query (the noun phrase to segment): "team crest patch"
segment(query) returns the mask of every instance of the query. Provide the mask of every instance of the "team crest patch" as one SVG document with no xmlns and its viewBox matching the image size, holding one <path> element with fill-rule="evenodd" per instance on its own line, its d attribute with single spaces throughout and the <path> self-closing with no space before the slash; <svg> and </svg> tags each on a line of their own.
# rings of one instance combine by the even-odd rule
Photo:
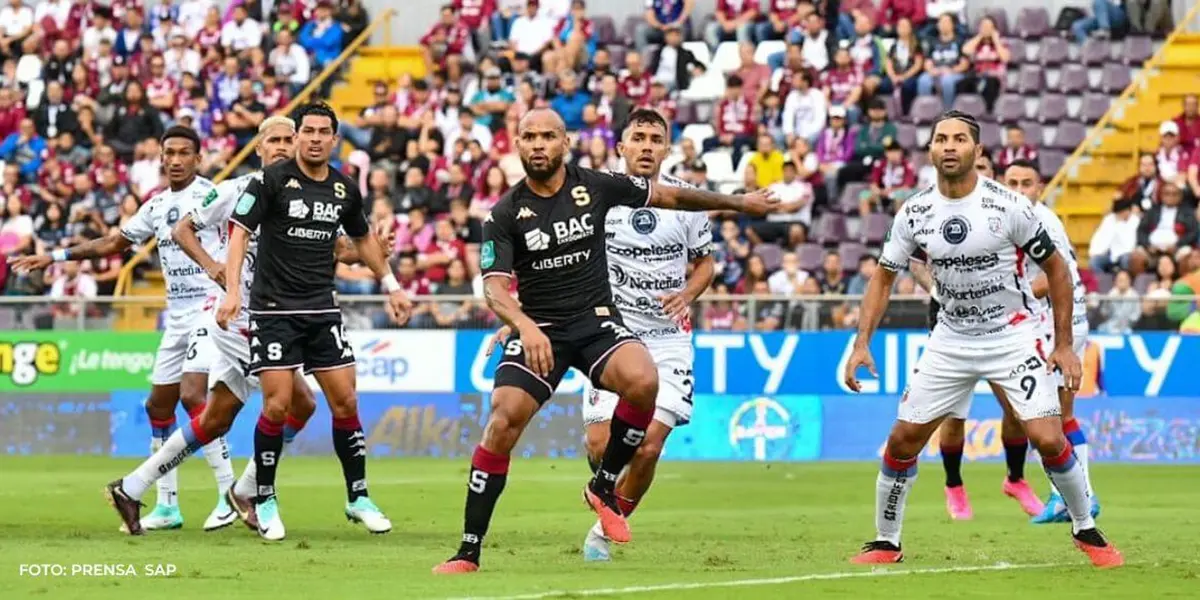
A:
<svg viewBox="0 0 1200 600">
<path fill-rule="evenodd" d="M 956 245 L 965 241 L 970 230 L 970 225 L 962 216 L 955 215 L 946 220 L 942 225 L 941 230 L 942 236 L 948 243 Z"/>
<path fill-rule="evenodd" d="M 1003 237 L 1002 224 L 1000 217 L 988 217 L 988 224 L 989 232 L 998 237 Z"/>
<path fill-rule="evenodd" d="M 166 222 L 168 226 L 173 226 L 179 221 L 180 217 L 180 209 L 176 206 L 172 206 L 168 211 L 166 217 Z"/>
<path fill-rule="evenodd" d="M 658 216 L 653 211 L 646 209 L 636 209 L 630 216 L 630 222 L 635 232 L 643 235 L 647 235 L 653 232 L 656 228 L 658 220 Z"/>
<path fill-rule="evenodd" d="M 214 188 L 208 192 L 203 201 L 202 204 L 203 207 L 207 207 L 217 200 L 219 196 L 217 189 Z"/>
<path fill-rule="evenodd" d="M 235 212 L 240 215 L 247 215 L 256 202 L 256 198 L 253 194 L 247 193 L 243 193 L 240 197 L 235 207 Z"/>
</svg>

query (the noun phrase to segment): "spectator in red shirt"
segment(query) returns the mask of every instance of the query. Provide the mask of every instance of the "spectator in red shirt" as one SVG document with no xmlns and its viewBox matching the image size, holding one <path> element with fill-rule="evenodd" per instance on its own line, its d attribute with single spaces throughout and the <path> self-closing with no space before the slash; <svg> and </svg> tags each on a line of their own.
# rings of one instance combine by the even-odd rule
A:
<svg viewBox="0 0 1200 600">
<path fill-rule="evenodd" d="M 767 40 L 780 40 L 785 39 L 787 33 L 793 28 L 799 26 L 801 20 L 811 12 L 811 4 L 804 3 L 805 11 L 800 11 L 801 4 L 799 0 L 767 0 L 767 20 L 756 24 L 756 41 L 761 42 Z"/>
<path fill-rule="evenodd" d="M 839 48 L 834 55 L 833 67 L 822 75 L 822 90 L 825 94 L 830 106 L 843 106 L 847 112 L 847 122 L 851 124 L 857 123 L 862 111 L 858 106 L 862 93 L 863 78 L 854 67 L 848 48 Z"/>
<path fill-rule="evenodd" d="M 9 135 L 16 132 L 20 123 L 26 116 L 24 104 L 16 102 L 16 91 L 10 88 L 0 88 L 0 139 L 4 139 Z"/>
<path fill-rule="evenodd" d="M 146 97 L 152 107 L 169 116 L 173 115 L 179 99 L 177 85 L 166 73 L 166 62 L 164 56 L 158 55 L 151 58 L 149 62 L 149 75 L 146 79 Z"/>
<path fill-rule="evenodd" d="M 968 92 L 981 94 L 990 114 L 1004 84 L 1007 66 L 1011 56 L 1009 48 L 1000 35 L 992 18 L 985 16 L 979 22 L 977 35 L 967 41 L 963 47 L 963 52 L 972 62 L 972 67 L 967 76 L 965 81 L 958 84 Z"/>
<path fill-rule="evenodd" d="M 395 268 L 397 280 L 408 296 L 415 300 L 409 323 L 410 328 L 427 328 L 432 327 L 434 322 L 430 314 L 431 310 L 430 303 L 420 300 L 431 294 L 431 285 L 429 280 L 417 270 L 417 258 L 415 252 L 407 251 L 399 254 L 395 261 Z"/>
<path fill-rule="evenodd" d="M 422 248 L 418 260 L 418 267 L 424 270 L 426 276 L 430 282 L 441 283 L 445 281 L 447 267 L 454 259 L 466 261 L 466 245 L 457 235 L 452 224 L 446 219 L 439 219 L 434 228 L 435 233 L 433 241 Z"/>
<path fill-rule="evenodd" d="M 715 49 L 721 42 L 735 40 L 739 42 L 753 42 L 754 27 L 760 12 L 759 0 L 717 0 L 715 15 L 715 20 L 707 25 L 704 37 L 709 46 Z"/>
<path fill-rule="evenodd" d="M 670 97 L 668 89 L 664 83 L 656 81 L 651 85 L 651 94 L 646 100 L 644 106 L 651 108 L 658 112 L 666 119 L 668 123 L 674 123 L 674 118 L 677 111 L 677 104 L 675 100 Z"/>
<path fill-rule="evenodd" d="M 703 151 L 708 152 L 719 147 L 731 150 L 733 165 L 739 164 L 744 147 L 752 145 L 756 131 L 753 105 L 745 96 L 741 79 L 736 75 L 731 75 L 727 78 L 724 98 L 718 103 L 714 111 L 714 127 L 717 135 L 706 139 L 703 144 Z"/>
<path fill-rule="evenodd" d="M 1160 139 L 1160 148 L 1156 155 L 1159 173 L 1163 181 L 1176 183 L 1182 187 L 1182 176 L 1186 175 L 1187 166 L 1190 159 L 1189 151 L 1180 145 L 1180 129 L 1176 121 L 1164 121 L 1159 127 Z"/>
<path fill-rule="evenodd" d="M 879 26 L 886 37 L 894 37 L 896 24 L 902 18 L 908 18 L 917 31 L 924 25 L 926 18 L 926 0 L 882 0 L 875 16 L 875 21 Z"/>
<path fill-rule="evenodd" d="M 486 25 L 490 23 L 492 15 L 497 9 L 496 0 L 454 0 L 452 5 L 458 16 L 459 22 L 470 31 L 473 48 L 477 56 L 487 47 L 489 38 Z"/>
<path fill-rule="evenodd" d="M 453 5 L 448 4 L 441 7 L 440 18 L 420 40 L 423 49 L 428 70 L 432 71 L 434 66 L 440 66 L 444 68 L 451 57 L 459 57 L 452 60 L 459 60 L 463 55 L 467 42 L 471 37 L 470 31 L 460 21 Z"/>
<path fill-rule="evenodd" d="M 748 43 L 739 43 L 739 51 L 740 65 L 736 73 L 741 79 L 743 83 L 743 91 L 747 98 L 754 102 L 758 102 L 768 89 L 771 77 L 771 69 L 765 65 L 755 62 L 755 44 L 747 42 Z"/>
<path fill-rule="evenodd" d="M 1003 172 L 1009 164 L 1017 160 L 1027 160 L 1036 163 L 1038 159 L 1038 152 L 1036 147 L 1027 143 L 1023 129 L 1019 125 L 1013 124 L 1007 127 L 1005 145 L 996 155 L 996 172 Z"/>
<path fill-rule="evenodd" d="M 1186 149 L 1200 148 L 1200 100 L 1196 94 L 1188 94 L 1183 101 L 1183 113 L 1174 120 L 1180 131 L 1180 142 Z"/>
<path fill-rule="evenodd" d="M 636 105 L 641 103 L 649 96 L 652 77 L 650 73 L 644 69 L 640 53 L 632 52 L 626 55 L 626 68 L 621 71 L 618 80 L 619 86 L 623 95 Z M 614 121 L 614 125 L 620 126 L 622 124 Z"/>
<path fill-rule="evenodd" d="M 883 210 L 888 207 L 893 214 L 899 206 L 914 190 L 917 184 L 916 170 L 911 162 L 907 159 L 906 152 L 895 139 L 888 139 L 885 143 L 885 161 L 876 161 L 870 179 L 871 188 L 860 196 L 860 216 L 864 219 L 875 209 Z"/>
</svg>

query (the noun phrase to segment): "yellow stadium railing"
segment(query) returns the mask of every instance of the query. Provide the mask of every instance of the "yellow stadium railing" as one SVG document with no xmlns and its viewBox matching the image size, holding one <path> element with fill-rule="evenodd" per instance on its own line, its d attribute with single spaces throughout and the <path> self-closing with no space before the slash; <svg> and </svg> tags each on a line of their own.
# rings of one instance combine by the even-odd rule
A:
<svg viewBox="0 0 1200 600">
<path fill-rule="evenodd" d="M 384 27 L 385 44 L 391 37 L 390 21 L 395 15 L 394 9 L 387 9 L 377 16 L 362 33 L 348 44 L 339 56 L 330 63 L 298 94 L 284 107 L 277 112 L 284 115 L 289 114 L 311 97 L 314 92 L 363 46 L 380 27 Z M 126 296 L 132 286 L 134 269 L 148 258 L 157 246 L 157 239 L 152 239 L 145 244 L 133 257 L 122 266 L 114 292 L 114 296 Z M 238 166 L 247 159 L 254 150 L 259 137 L 257 134 L 252 141 L 243 147 L 223 169 L 213 179 L 214 183 L 218 183 L 229 177 Z"/>
<path fill-rule="evenodd" d="M 1104 134 L 1111 128 L 1118 117 L 1130 103 L 1136 91 L 1147 86 L 1156 69 L 1162 65 L 1167 50 L 1191 25 L 1200 15 L 1200 1 L 1192 5 L 1184 17 L 1177 21 L 1176 26 L 1153 56 L 1146 62 L 1137 77 L 1125 88 L 1117 99 L 1111 102 L 1109 108 L 1097 123 L 1090 128 L 1084 142 L 1076 147 L 1044 189 L 1042 199 L 1048 201 L 1059 195 L 1060 189 L 1067 185 L 1067 179 L 1072 170 L 1078 168 L 1082 159 L 1089 150 L 1099 145 Z M 1135 151 L 1131 171 L 1136 170 L 1138 157 Z M 1138 132 L 1135 127 L 1135 140 Z"/>
</svg>

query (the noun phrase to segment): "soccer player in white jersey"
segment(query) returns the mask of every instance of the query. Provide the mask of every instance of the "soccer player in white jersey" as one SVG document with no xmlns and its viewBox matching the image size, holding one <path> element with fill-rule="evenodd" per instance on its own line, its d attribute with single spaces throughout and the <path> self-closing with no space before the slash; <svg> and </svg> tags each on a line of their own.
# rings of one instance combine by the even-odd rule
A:
<svg viewBox="0 0 1200 600">
<path fill-rule="evenodd" d="M 1086 301 L 1086 289 L 1079 275 L 1077 259 L 1064 226 L 1058 216 L 1040 200 L 1043 189 L 1043 182 L 1036 165 L 1030 161 L 1022 159 L 1013 162 L 1004 170 L 1005 185 L 1032 200 L 1035 215 L 1039 218 L 1070 270 L 1073 293 L 1073 307 L 1072 328 L 1074 353 L 1082 359 L 1089 332 Z M 1088 478 L 1091 515 L 1096 518 L 1099 514 L 1100 506 L 1091 486 L 1089 468 L 1087 439 L 1073 413 L 1074 392 L 1065 386 L 1060 378 L 1057 392 L 1062 408 L 1063 432 L 1074 447 L 1077 459 Z M 1052 491 L 1043 511 L 1032 519 L 1032 523 L 1069 522 L 1070 518 L 1061 494 L 1051 479 Z M 1033 278 L 1031 284 L 1032 291 L 1048 314 L 1052 313 L 1048 301 L 1048 278 L 1034 261 L 1026 260 L 1025 269 Z M 1053 341 L 1053 330 L 1047 318 L 1046 339 Z"/>
<path fill-rule="evenodd" d="M 885 310 L 897 272 L 904 269 L 918 246 L 927 253 L 944 309 L 900 401 L 897 419 L 888 438 L 876 487 L 876 535 L 851 561 L 862 565 L 901 562 L 901 529 L 908 496 L 917 475 L 917 456 L 946 416 L 967 416 L 975 385 L 981 378 L 995 383 L 1004 390 L 1043 461 L 1047 473 L 1062 494 L 1072 521 L 1072 536 L 1076 546 L 1099 568 L 1123 565 L 1121 554 L 1102 535 L 1091 516 L 1087 477 L 1062 429 L 1061 409 L 1051 369 L 1062 369 L 1064 387 L 1077 390 L 1081 377 L 1080 361 L 1072 349 L 1072 298 L 1069 269 L 1026 198 L 975 172 L 973 163 L 979 150 L 979 124 L 972 116 L 948 110 L 934 124 L 929 154 L 938 174 L 937 183 L 908 199 L 894 220 L 880 258 L 880 267 L 869 283 L 862 302 L 858 333 L 843 375 L 849 390 L 861 390 L 856 373 L 859 366 L 875 372 L 869 344 Z M 1047 276 L 1050 301 L 1054 309 L 1055 348 L 1047 355 L 1039 304 L 1033 297 L 1028 278 L 1022 276 L 1021 263 L 1026 255 L 1038 262 Z"/>
<path fill-rule="evenodd" d="M 1044 506 L 1023 475 L 1029 447 L 1028 441 L 1020 421 L 1013 412 L 1002 389 L 994 383 L 988 383 L 1002 410 L 1000 435 L 1008 471 L 1000 489 L 1007 496 L 1016 500 L 1027 515 L 1034 516 L 1044 511 Z M 962 465 L 966 434 L 966 419 L 950 415 L 942 424 L 937 433 L 939 449 L 945 474 L 945 495 L 947 512 L 953 520 L 973 520 L 973 511 L 962 475 Z M 935 327 L 940 311 L 936 289 L 923 251 L 917 250 L 910 264 L 910 270 L 916 283 L 931 294 L 929 328 Z M 995 179 L 993 159 L 986 149 L 981 149 L 975 161 L 975 172 L 986 178 Z"/>
<path fill-rule="evenodd" d="M 156 357 L 146 409 L 152 428 L 151 450 L 156 452 L 175 429 L 175 408 L 181 399 L 189 415 L 198 414 L 203 408 L 209 368 L 214 352 L 209 328 L 195 327 L 203 310 L 203 303 L 216 287 L 171 239 L 170 230 L 180 218 L 202 201 L 213 188 L 211 181 L 198 176 L 200 138 L 193 129 L 173 126 L 162 137 L 162 162 L 170 186 L 149 199 L 117 235 L 104 237 L 45 256 L 24 257 L 13 264 L 18 270 L 41 269 L 53 262 L 111 256 L 155 236 L 158 240 L 158 251 L 167 289 L 166 326 Z M 217 506 L 206 520 L 204 530 L 211 530 L 230 525 L 236 518 L 236 512 L 225 503 L 224 494 L 235 479 L 224 438 L 215 438 L 203 449 L 217 479 L 219 496 Z M 176 476 L 159 478 L 158 498 L 155 508 L 146 518 L 127 527 L 131 533 L 141 533 L 143 529 L 174 529 L 182 526 L 183 518 L 178 505 Z M 214 248 L 220 243 L 215 232 L 203 239 L 205 247 Z"/>
<path fill-rule="evenodd" d="M 635 456 L 617 482 L 616 497 L 623 514 L 628 518 L 648 491 L 669 432 L 691 420 L 694 382 L 690 305 L 711 284 L 715 271 L 711 250 L 711 224 L 706 214 L 651 208 L 615 207 L 611 208 L 606 216 L 607 254 L 614 301 L 624 317 L 626 326 L 642 340 L 654 358 L 660 378 L 654 417 Z M 679 187 L 693 187 L 659 170 L 670 149 L 670 127 L 666 120 L 652 109 L 639 109 L 632 112 L 617 147 L 628 173 Z M 589 463 L 597 466 L 608 442 L 611 418 L 619 399 L 616 394 L 595 388 L 588 382 L 583 393 L 583 414 Z M 583 548 L 584 559 L 592 562 L 610 560 L 610 545 L 598 521 L 587 533 Z"/>
</svg>

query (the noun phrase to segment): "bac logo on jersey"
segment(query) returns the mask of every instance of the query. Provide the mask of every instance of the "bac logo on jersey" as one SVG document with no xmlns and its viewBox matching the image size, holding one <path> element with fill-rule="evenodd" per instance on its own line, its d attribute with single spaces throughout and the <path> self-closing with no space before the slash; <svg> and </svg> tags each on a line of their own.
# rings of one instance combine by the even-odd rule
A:
<svg viewBox="0 0 1200 600">
<path fill-rule="evenodd" d="M 946 220 L 942 225 L 941 230 L 942 236 L 948 243 L 956 245 L 965 241 L 970 230 L 970 225 L 962 216 L 955 215 Z"/>
<path fill-rule="evenodd" d="M 306 203 L 301 199 L 297 199 L 289 201 L 288 214 L 289 217 L 299 219 L 305 219 L 309 214 L 309 209 Z"/>
<path fill-rule="evenodd" d="M 318 221 L 335 223 L 340 220 L 340 216 L 343 206 L 338 204 L 319 202 L 314 202 L 314 213 L 313 218 Z"/>
<path fill-rule="evenodd" d="M 535 229 L 525 233 L 525 240 L 527 248 L 532 251 L 537 251 L 546 250 L 549 246 L 550 236 L 539 229 Z"/>
<path fill-rule="evenodd" d="M 291 178 L 284 187 L 290 189 L 294 189 L 298 190 L 302 188 L 297 179 Z"/>
<path fill-rule="evenodd" d="M 585 214 L 578 217 L 572 217 L 565 221 L 554 222 L 552 225 L 558 244 L 563 244 L 579 240 L 590 236 L 594 234 L 594 228 L 591 222 L 591 214 Z"/>
<path fill-rule="evenodd" d="M 656 229 L 658 218 L 654 212 L 648 209 L 636 209 L 630 216 L 630 222 L 635 232 L 643 235 L 647 235 L 651 233 Z"/>
<path fill-rule="evenodd" d="M 518 212 L 516 216 L 518 220 L 534 218 L 538 215 L 528 207 L 521 207 Z"/>
<path fill-rule="evenodd" d="M 586 206 L 591 202 L 591 197 L 589 192 L 585 186 L 580 185 L 571 189 L 570 194 L 575 201 L 576 205 L 581 207 Z"/>
</svg>

